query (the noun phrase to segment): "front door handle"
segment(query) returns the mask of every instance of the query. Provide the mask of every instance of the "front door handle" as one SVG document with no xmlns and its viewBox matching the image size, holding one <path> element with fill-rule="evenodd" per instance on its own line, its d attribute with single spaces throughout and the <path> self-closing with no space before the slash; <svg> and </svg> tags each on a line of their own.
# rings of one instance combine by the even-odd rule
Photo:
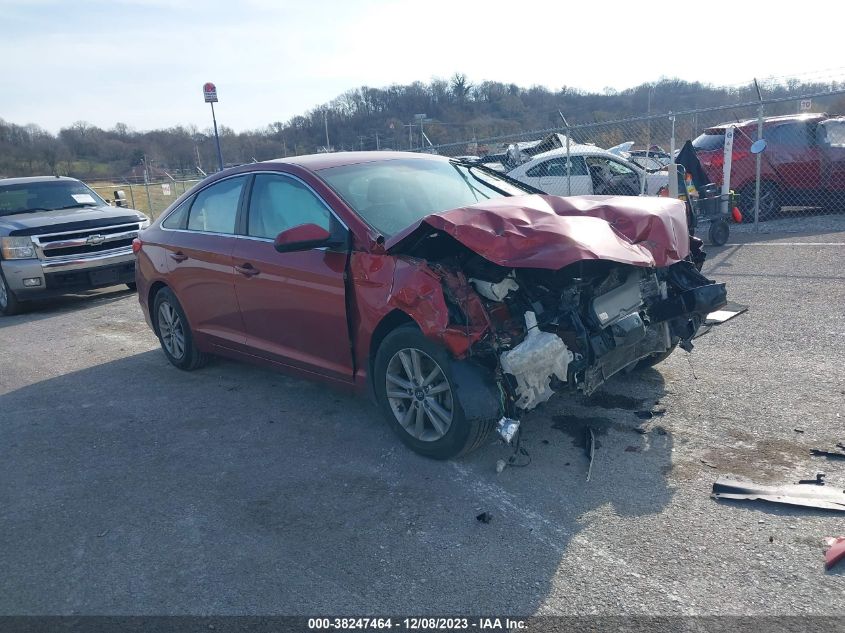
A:
<svg viewBox="0 0 845 633">
<path fill-rule="evenodd" d="M 188 259 L 188 256 L 181 252 L 182 251 L 178 251 L 174 253 L 170 253 L 170 257 L 177 262 L 182 262 Z"/>
<path fill-rule="evenodd" d="M 252 277 L 259 274 L 260 272 L 257 268 L 253 267 L 250 263 L 245 263 L 239 266 L 235 266 L 235 270 L 239 273 L 247 277 Z"/>
</svg>

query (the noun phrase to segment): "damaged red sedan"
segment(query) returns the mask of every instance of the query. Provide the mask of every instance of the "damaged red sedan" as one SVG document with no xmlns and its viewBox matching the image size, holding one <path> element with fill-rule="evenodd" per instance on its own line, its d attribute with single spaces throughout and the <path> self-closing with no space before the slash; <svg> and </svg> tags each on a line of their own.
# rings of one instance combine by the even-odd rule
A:
<svg viewBox="0 0 845 633">
<path fill-rule="evenodd" d="M 726 303 L 726 288 L 700 275 L 704 255 L 697 239 L 689 237 L 683 203 L 663 197 L 552 197 L 480 166 L 436 156 L 395 152 L 365 152 L 310 155 L 242 166 L 213 175 L 177 200 L 136 242 L 138 299 L 170 362 L 183 370 L 200 368 L 210 353 L 250 361 L 373 396 L 402 441 L 422 455 L 447 459 L 478 447 L 495 432 L 511 433 L 522 413 L 547 400 L 555 390 L 574 389 L 589 394 L 621 369 L 657 364 L 679 346 L 688 350 L 706 315 Z"/>
</svg>

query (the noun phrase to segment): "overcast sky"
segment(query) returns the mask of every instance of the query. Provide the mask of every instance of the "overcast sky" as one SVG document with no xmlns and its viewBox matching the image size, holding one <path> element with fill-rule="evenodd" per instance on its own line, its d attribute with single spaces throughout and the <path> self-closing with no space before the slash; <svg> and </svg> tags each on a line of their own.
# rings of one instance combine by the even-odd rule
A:
<svg viewBox="0 0 845 633">
<path fill-rule="evenodd" d="M 202 100 L 201 84 L 215 81 L 220 98 L 218 121 L 237 130 L 253 129 L 297 115 L 356 86 L 378 87 L 464 73 L 473 81 L 496 80 L 520 85 L 571 86 L 585 90 L 622 89 L 664 76 L 731 85 L 766 76 L 800 75 L 804 78 L 845 78 L 841 38 L 845 18 L 845 2 L 813 2 L 799 7 L 794 17 L 775 3 L 738 0 L 693 2 L 558 0 L 501 1 L 273 0 L 239 0 L 195 2 L 184 0 L 0 0 L 1 119 L 21 124 L 34 123 L 53 131 L 80 119 L 108 129 L 119 121 L 140 130 L 183 124 L 209 127 L 209 108 Z"/>
</svg>

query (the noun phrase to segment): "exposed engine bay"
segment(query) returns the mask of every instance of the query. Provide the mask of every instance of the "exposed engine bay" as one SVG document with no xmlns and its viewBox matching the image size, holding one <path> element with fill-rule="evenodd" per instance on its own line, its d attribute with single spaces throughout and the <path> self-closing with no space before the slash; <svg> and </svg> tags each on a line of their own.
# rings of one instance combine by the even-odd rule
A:
<svg viewBox="0 0 845 633">
<path fill-rule="evenodd" d="M 692 341 L 708 314 L 727 304 L 726 285 L 713 282 L 700 273 L 705 257 L 699 239 L 689 236 L 684 208 L 678 201 L 637 198 L 532 196 L 506 199 L 428 216 L 386 245 L 389 253 L 405 258 L 410 268 L 424 266 L 443 292 L 437 301 L 448 313 L 447 319 L 429 322 L 422 332 L 440 341 L 459 361 L 468 359 L 494 381 L 504 415 L 510 417 L 544 403 L 554 392 L 567 387 L 589 395 L 614 375 L 627 368 L 659 363 L 677 347 L 691 351 Z M 406 302 L 405 307 L 418 311 L 418 304 Z"/>
<path fill-rule="evenodd" d="M 467 355 L 489 368 L 512 409 L 529 410 L 548 400 L 555 391 L 568 387 L 589 395 L 616 373 L 635 364 L 665 357 L 677 346 L 691 351 L 692 340 L 708 314 L 726 304 L 726 287 L 704 277 L 690 258 L 665 268 L 648 268 L 598 260 L 576 262 L 558 271 L 501 267 L 466 249 L 429 266 L 441 277 L 451 326 L 478 326 L 479 316 L 487 322 L 487 334 L 468 349 Z"/>
</svg>

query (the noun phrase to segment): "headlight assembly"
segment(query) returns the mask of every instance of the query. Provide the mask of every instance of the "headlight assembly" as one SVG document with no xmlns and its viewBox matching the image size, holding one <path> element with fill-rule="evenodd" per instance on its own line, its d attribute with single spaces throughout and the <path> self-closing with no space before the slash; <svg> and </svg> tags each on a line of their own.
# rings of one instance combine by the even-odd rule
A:
<svg viewBox="0 0 845 633">
<path fill-rule="evenodd" d="M 32 241 L 30 237 L 2 237 L 0 240 L 0 253 L 3 259 L 27 259 L 36 257 L 36 252 Z"/>
</svg>

